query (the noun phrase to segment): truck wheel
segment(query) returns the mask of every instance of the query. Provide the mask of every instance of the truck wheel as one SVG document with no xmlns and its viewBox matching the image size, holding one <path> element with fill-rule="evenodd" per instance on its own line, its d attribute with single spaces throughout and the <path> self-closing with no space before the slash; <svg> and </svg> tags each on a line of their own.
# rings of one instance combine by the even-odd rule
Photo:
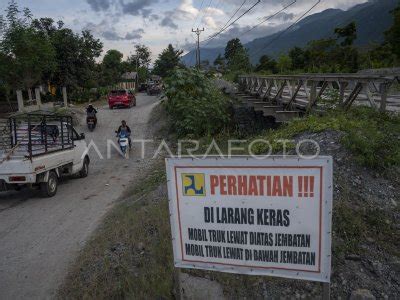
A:
<svg viewBox="0 0 400 300">
<path fill-rule="evenodd" d="M 49 175 L 48 180 L 47 182 L 40 183 L 40 188 L 43 195 L 43 196 L 48 197 L 52 197 L 56 194 L 58 185 L 58 179 L 57 175 L 54 171 L 50 171 Z"/>
<path fill-rule="evenodd" d="M 88 176 L 89 172 L 89 162 L 87 158 L 85 158 L 83 164 L 82 168 L 79 174 L 81 178 L 84 178 Z"/>
</svg>

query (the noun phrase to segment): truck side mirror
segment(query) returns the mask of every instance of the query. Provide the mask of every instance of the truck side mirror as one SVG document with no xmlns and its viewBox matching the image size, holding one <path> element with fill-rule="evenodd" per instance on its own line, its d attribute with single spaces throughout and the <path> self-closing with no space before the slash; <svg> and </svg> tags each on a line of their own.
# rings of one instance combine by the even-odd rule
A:
<svg viewBox="0 0 400 300">
<path fill-rule="evenodd" d="M 80 139 L 85 139 L 85 134 L 83 133 L 80 134 Z"/>
</svg>

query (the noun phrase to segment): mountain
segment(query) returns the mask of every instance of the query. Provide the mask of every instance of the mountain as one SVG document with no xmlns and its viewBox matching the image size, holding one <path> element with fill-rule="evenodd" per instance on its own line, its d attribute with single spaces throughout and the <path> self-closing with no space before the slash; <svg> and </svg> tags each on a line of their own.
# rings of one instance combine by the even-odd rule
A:
<svg viewBox="0 0 400 300">
<path fill-rule="evenodd" d="M 371 0 L 355 6 L 346 11 L 338 9 L 329 9 L 306 17 L 287 32 L 282 31 L 268 36 L 256 39 L 244 45 L 248 51 L 252 63 L 256 64 L 261 56 L 265 54 L 276 58 L 282 53 L 286 53 L 295 46 L 302 47 L 306 46 L 310 41 L 318 39 L 333 37 L 333 32 L 336 27 L 342 27 L 355 20 L 357 27 L 357 39 L 355 42 L 355 46 L 364 47 L 376 43 L 382 43 L 384 36 L 384 32 L 393 24 L 393 18 L 390 12 L 398 5 L 399 1 L 395 0 Z M 219 53 L 223 55 L 224 48 L 201 48 L 201 60 L 207 60 L 212 64 Z M 195 53 L 191 51 L 181 58 L 186 65 L 191 66 L 195 63 Z"/>
</svg>

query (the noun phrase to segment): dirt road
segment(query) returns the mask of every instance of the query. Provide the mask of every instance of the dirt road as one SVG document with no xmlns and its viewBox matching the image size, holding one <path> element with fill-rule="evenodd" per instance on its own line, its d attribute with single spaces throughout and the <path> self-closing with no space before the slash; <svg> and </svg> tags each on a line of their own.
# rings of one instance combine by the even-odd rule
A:
<svg viewBox="0 0 400 300">
<path fill-rule="evenodd" d="M 100 159 L 94 151 L 90 151 L 91 160 L 90 175 L 83 179 L 66 179 L 59 186 L 57 195 L 52 198 L 42 198 L 39 193 L 26 190 L 18 192 L 0 193 L 0 299 L 53 298 L 59 285 L 62 281 L 68 268 L 85 242 L 93 231 L 98 225 L 104 215 L 141 172 L 148 167 L 148 159 L 140 159 L 141 150 L 138 144 L 132 151 L 130 160 L 123 159 L 115 150 L 111 152 L 111 159 L 107 159 L 107 139 L 115 140 L 114 132 L 123 118 L 132 129 L 134 138 L 149 138 L 147 122 L 152 109 L 157 102 L 157 98 L 138 94 L 136 107 L 129 109 L 109 110 L 107 106 L 100 107 L 98 117 L 99 121 L 98 126 L 92 134 L 85 127 L 77 128 L 81 132 L 85 132 L 87 142 L 94 140 L 104 159 Z"/>
</svg>

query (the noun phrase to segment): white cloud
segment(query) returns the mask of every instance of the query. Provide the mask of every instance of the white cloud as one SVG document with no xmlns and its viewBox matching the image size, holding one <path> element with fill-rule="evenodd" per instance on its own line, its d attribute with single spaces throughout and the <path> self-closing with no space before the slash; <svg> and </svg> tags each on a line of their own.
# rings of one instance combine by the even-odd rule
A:
<svg viewBox="0 0 400 300">
<path fill-rule="evenodd" d="M 219 9 L 212 7 L 206 7 L 204 10 L 204 14 L 207 15 L 218 16 L 222 16 L 226 13 L 220 9 Z"/>
<path fill-rule="evenodd" d="M 190 19 L 197 16 L 199 14 L 199 10 L 193 6 L 193 1 L 191 0 L 182 0 L 176 11 L 176 16 L 177 16 L 183 19 Z"/>
<path fill-rule="evenodd" d="M 217 25 L 214 19 L 210 16 L 206 16 L 202 18 L 203 21 L 207 27 L 213 29 L 217 29 L 218 26 Z"/>
</svg>

